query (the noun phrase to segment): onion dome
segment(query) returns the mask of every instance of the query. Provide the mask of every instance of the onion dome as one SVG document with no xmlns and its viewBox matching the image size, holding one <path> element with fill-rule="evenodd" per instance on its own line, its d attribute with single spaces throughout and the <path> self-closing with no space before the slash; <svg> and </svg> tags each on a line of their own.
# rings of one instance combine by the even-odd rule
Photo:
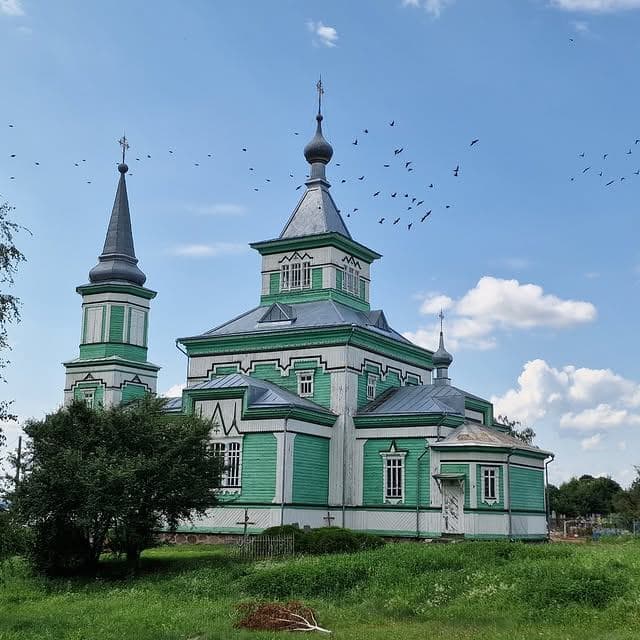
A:
<svg viewBox="0 0 640 640">
<path fill-rule="evenodd" d="M 304 147 L 304 156 L 309 164 L 320 163 L 325 165 L 329 163 L 333 155 L 333 149 L 329 142 L 324 138 L 321 125 L 323 118 L 322 114 L 319 112 L 316 117 L 317 123 L 316 133 L 309 143 Z"/>
<path fill-rule="evenodd" d="M 450 366 L 453 360 L 453 356 L 445 349 L 444 344 L 443 332 L 441 330 L 440 334 L 439 347 L 437 351 L 433 354 L 432 359 L 433 363 L 436 368 L 446 368 Z"/>
</svg>

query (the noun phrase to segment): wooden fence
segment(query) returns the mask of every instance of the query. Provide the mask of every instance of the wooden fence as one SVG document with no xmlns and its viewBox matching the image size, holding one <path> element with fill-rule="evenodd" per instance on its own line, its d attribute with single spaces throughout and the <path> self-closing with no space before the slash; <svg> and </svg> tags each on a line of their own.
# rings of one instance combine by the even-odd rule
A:
<svg viewBox="0 0 640 640">
<path fill-rule="evenodd" d="M 291 556 L 295 554 L 295 540 L 293 535 L 263 536 L 260 535 L 256 536 L 248 536 L 243 538 L 238 547 L 238 557 L 244 560 L 261 560 Z"/>
</svg>

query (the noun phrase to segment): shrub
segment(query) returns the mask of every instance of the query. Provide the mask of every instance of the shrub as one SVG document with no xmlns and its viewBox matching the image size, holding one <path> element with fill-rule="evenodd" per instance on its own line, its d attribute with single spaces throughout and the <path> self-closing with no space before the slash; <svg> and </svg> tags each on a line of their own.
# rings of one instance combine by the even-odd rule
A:
<svg viewBox="0 0 640 640">
<path fill-rule="evenodd" d="M 385 544 L 384 540 L 378 536 L 335 527 L 326 527 L 312 530 L 307 533 L 304 542 L 306 551 L 311 554 L 320 554 L 347 553 L 377 549 Z"/>
<path fill-rule="evenodd" d="M 268 536 L 293 536 L 295 547 L 296 552 L 306 552 L 306 539 L 307 535 L 305 531 L 294 525 L 288 524 L 290 525 L 284 525 L 271 527 L 264 530 L 261 535 Z"/>
<path fill-rule="evenodd" d="M 30 544 L 30 530 L 16 522 L 10 511 L 0 511 L 0 561 L 11 556 L 20 555 L 25 555 L 28 551 Z"/>
</svg>

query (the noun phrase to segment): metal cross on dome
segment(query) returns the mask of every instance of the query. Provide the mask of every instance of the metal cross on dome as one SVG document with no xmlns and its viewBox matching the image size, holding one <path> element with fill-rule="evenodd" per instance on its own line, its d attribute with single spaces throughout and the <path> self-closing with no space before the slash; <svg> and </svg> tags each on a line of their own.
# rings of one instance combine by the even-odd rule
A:
<svg viewBox="0 0 640 640">
<path fill-rule="evenodd" d="M 440 327 L 441 333 L 443 330 L 443 321 L 445 316 L 442 309 L 441 309 L 439 314 L 438 315 L 439 319 L 440 317 Z"/>
<path fill-rule="evenodd" d="M 316 84 L 316 88 L 318 93 L 318 113 L 321 113 L 321 107 L 322 95 L 324 94 L 324 90 L 322 81 L 321 76 Z"/>
<path fill-rule="evenodd" d="M 126 152 L 129 148 L 129 144 L 125 134 L 123 134 L 123 135 L 119 140 L 118 142 L 122 149 L 122 162 L 124 165 L 125 161 L 125 156 Z"/>
</svg>

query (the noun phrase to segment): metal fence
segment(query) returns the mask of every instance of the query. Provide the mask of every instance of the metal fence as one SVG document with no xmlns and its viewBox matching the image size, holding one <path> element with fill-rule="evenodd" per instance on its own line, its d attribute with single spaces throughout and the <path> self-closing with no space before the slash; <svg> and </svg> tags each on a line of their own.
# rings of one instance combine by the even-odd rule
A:
<svg viewBox="0 0 640 640">
<path fill-rule="evenodd" d="M 295 552 L 295 540 L 293 535 L 288 535 L 266 536 L 259 535 L 244 537 L 239 544 L 238 549 L 238 557 L 244 560 L 262 560 L 292 556 Z"/>
</svg>

